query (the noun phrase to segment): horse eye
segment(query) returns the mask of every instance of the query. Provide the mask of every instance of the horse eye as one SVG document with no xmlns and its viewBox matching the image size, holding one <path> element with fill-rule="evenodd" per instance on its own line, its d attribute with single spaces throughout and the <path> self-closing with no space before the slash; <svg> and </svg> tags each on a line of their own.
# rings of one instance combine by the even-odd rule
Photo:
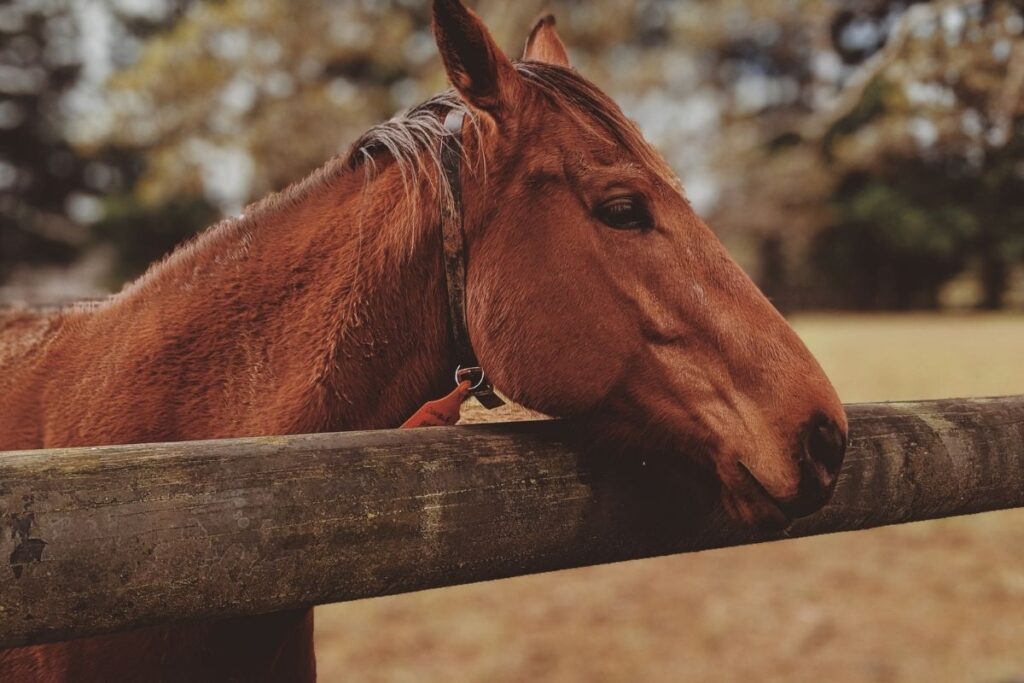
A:
<svg viewBox="0 0 1024 683">
<path fill-rule="evenodd" d="M 652 228 L 652 219 L 647 209 L 639 197 L 625 196 L 612 199 L 599 206 L 596 212 L 598 218 L 609 227 L 620 230 L 646 230 Z"/>
</svg>

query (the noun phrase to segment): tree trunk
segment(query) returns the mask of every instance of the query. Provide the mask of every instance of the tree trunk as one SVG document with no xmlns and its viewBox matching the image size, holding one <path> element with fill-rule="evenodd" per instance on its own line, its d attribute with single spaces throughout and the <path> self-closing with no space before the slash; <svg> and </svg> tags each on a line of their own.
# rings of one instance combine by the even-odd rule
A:
<svg viewBox="0 0 1024 683">
<path fill-rule="evenodd" d="M 1006 262 L 996 254 L 989 250 L 982 256 L 981 269 L 981 282 L 983 290 L 983 297 L 979 304 L 979 309 L 991 311 L 1001 310 L 1005 304 L 1005 294 L 1008 287 L 1009 269 Z"/>
</svg>

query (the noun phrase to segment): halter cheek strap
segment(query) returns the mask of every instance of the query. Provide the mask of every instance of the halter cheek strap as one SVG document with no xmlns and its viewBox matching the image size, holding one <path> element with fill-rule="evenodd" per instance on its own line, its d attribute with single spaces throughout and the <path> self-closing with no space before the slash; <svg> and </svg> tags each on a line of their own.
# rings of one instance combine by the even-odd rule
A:
<svg viewBox="0 0 1024 683">
<path fill-rule="evenodd" d="M 446 117 L 444 125 L 447 134 L 442 138 L 441 165 L 451 192 L 451 203 L 441 200 L 441 225 L 445 272 L 450 314 L 450 323 L 457 365 L 455 369 L 455 385 L 460 386 L 468 381 L 470 387 L 469 391 L 486 409 L 493 409 L 504 405 L 504 401 L 495 393 L 476 357 L 469 334 L 466 313 L 466 258 L 461 179 L 462 153 L 461 142 L 465 113 L 452 110 Z"/>
</svg>

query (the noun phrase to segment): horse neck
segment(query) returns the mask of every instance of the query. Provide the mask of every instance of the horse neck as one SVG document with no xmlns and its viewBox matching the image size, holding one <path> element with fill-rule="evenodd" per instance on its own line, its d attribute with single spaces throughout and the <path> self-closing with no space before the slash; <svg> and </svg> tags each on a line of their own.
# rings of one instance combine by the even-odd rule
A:
<svg viewBox="0 0 1024 683">
<path fill-rule="evenodd" d="M 426 178 L 409 181 L 395 163 L 390 165 L 370 184 L 348 201 L 341 215 L 356 216 L 337 251 L 350 264 L 334 286 L 321 291 L 334 293 L 309 307 L 334 316 L 332 323 L 319 335 L 327 347 L 318 355 L 324 365 L 317 368 L 325 409 L 318 412 L 337 426 L 339 421 L 348 429 L 367 429 L 397 426 L 425 401 L 453 388 L 453 360 L 440 228 L 439 204 L 435 185 Z M 329 281 L 338 268 L 331 258 L 325 259 L 323 281 Z"/>
<path fill-rule="evenodd" d="M 236 414 L 233 432 L 183 436 L 222 436 L 396 427 L 423 402 L 448 388 L 451 357 L 437 206 L 431 184 L 425 178 L 411 192 L 404 188 L 400 170 L 390 163 L 370 182 L 358 171 L 347 171 L 295 196 L 259 204 L 246 217 L 199 240 L 190 253 L 172 259 L 126 295 L 118 308 L 145 308 L 143 316 L 175 337 L 167 343 L 188 353 L 175 355 L 178 375 L 197 378 L 181 385 L 209 387 L 210 401 L 231 405 Z M 211 407 L 197 405 L 196 412 L 209 416 Z"/>
</svg>

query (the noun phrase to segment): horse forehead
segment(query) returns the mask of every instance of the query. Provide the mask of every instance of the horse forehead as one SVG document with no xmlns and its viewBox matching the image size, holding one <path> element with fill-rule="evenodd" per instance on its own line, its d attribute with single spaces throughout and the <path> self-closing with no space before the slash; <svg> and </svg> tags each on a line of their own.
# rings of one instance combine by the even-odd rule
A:
<svg viewBox="0 0 1024 683">
<path fill-rule="evenodd" d="M 641 180 L 647 179 L 653 183 L 665 174 L 663 169 L 653 167 L 635 154 L 629 147 L 618 140 L 616 135 L 581 112 L 549 111 L 546 116 L 527 116 L 520 126 L 514 140 L 507 141 L 516 148 L 506 154 L 506 158 L 518 160 L 512 168 L 519 169 L 527 179 L 540 178 L 548 180 L 559 178 L 579 182 L 591 175 L 605 176 L 619 172 L 625 177 Z M 652 156 L 659 156 L 652 149 Z"/>
<path fill-rule="evenodd" d="M 629 152 L 610 138 L 587 132 L 579 136 L 559 135 L 538 135 L 527 139 L 526 145 L 530 151 L 523 157 L 525 162 L 523 167 L 527 176 L 559 176 L 580 177 L 592 171 L 609 171 L 617 169 L 640 169 L 640 164 Z"/>
<path fill-rule="evenodd" d="M 518 110 L 514 126 L 516 143 L 538 152 L 551 151 L 552 147 L 596 150 L 600 149 L 609 150 L 615 148 L 614 135 L 590 113 L 571 105 L 554 102 L 547 98 L 527 98 L 523 106 Z"/>
</svg>

